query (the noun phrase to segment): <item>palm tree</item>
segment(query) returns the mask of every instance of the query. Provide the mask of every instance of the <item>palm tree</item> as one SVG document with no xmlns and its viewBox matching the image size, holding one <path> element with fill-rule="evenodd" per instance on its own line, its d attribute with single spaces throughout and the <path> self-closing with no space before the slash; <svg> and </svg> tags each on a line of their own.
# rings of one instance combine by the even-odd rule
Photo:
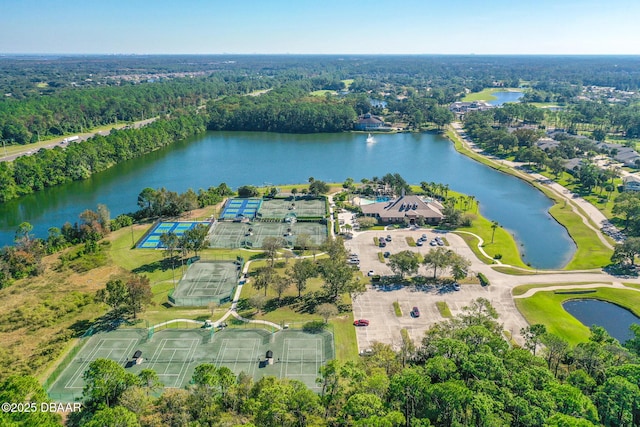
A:
<svg viewBox="0 0 640 427">
<path fill-rule="evenodd" d="M 492 221 L 491 227 L 492 229 L 492 237 L 491 242 L 493 245 L 494 241 L 494 237 L 496 229 L 500 226 L 498 222 L 496 221 Z"/>
</svg>

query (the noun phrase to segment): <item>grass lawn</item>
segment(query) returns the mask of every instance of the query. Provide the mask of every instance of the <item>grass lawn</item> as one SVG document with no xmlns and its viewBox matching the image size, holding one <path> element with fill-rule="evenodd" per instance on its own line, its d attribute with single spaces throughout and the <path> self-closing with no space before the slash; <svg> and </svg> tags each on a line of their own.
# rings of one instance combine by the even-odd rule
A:
<svg viewBox="0 0 640 427">
<path fill-rule="evenodd" d="M 519 276 L 525 276 L 538 274 L 537 272 L 529 270 L 523 270 L 515 268 L 505 266 L 501 266 L 497 265 L 492 267 L 492 269 L 498 272 L 505 274 Z"/>
<path fill-rule="evenodd" d="M 557 335 L 565 339 L 572 345 L 587 341 L 589 336 L 589 329 L 563 309 L 562 302 L 573 299 L 596 299 L 610 302 L 630 310 L 636 315 L 640 315 L 640 292 L 632 290 L 626 290 L 607 288 L 594 288 L 596 292 L 585 294 L 556 294 L 551 291 L 538 292 L 532 297 L 521 299 L 515 299 L 516 306 L 529 324 L 544 324 L 549 332 Z M 583 289 L 574 289 L 578 291 Z"/>
<path fill-rule="evenodd" d="M 453 317 L 449 307 L 448 308 L 448 304 L 444 301 L 436 301 L 436 306 L 440 314 L 443 318 L 451 318 Z"/>
<path fill-rule="evenodd" d="M 543 288 L 555 286 L 565 286 L 586 285 L 595 283 L 593 282 L 566 282 L 564 283 L 558 283 L 536 284 L 521 285 L 512 289 L 512 295 L 517 296 L 525 294 L 529 289 Z M 611 285 L 611 282 L 598 282 L 598 284 L 606 284 Z"/>
<path fill-rule="evenodd" d="M 486 88 L 479 92 L 470 93 L 465 96 L 462 100 L 463 102 L 482 101 L 489 101 L 497 99 L 492 93 L 498 92 L 517 91 L 521 91 L 520 89 L 514 88 Z"/>
<path fill-rule="evenodd" d="M 333 90 L 318 90 L 310 93 L 311 96 L 315 96 L 319 97 L 324 96 L 328 93 L 332 95 L 337 95 L 337 92 Z"/>
<path fill-rule="evenodd" d="M 556 204 L 548 211 L 559 223 L 565 227 L 576 244 L 577 250 L 572 259 L 564 269 L 584 269 L 599 268 L 609 264 L 612 251 L 603 244 L 593 231 L 585 225 L 580 217 L 569 208 L 561 197 L 544 186 L 534 181 L 527 176 L 492 161 L 467 149 L 452 130 L 448 130 L 445 135 L 453 142 L 456 150 L 488 166 L 523 179 L 540 190 Z M 509 264 L 521 266 L 521 264 L 515 264 L 504 258 L 507 254 L 501 252 L 503 256 L 502 262 Z M 484 249 L 491 255 L 495 254 L 486 247 Z M 486 241 L 485 235 L 476 232 Z M 496 237 L 499 231 L 496 230 Z"/>
<path fill-rule="evenodd" d="M 248 306 L 248 299 L 257 294 L 264 295 L 264 290 L 257 290 L 251 286 L 251 281 L 243 286 L 240 298 L 241 304 L 244 308 L 239 310 L 239 314 L 246 318 L 266 320 L 279 324 L 287 324 L 295 328 L 300 328 L 307 322 L 322 319 L 315 311 L 316 303 L 313 299 L 313 294 L 322 289 L 323 281 L 319 278 L 312 278 L 307 283 L 307 289 L 302 293 L 302 298 L 298 298 L 298 292 L 295 286 L 288 288 L 282 295 L 280 302 L 278 302 L 276 292 L 269 288 L 267 292 L 267 302 L 264 309 L 260 312 L 253 308 Z M 328 321 L 333 329 L 336 348 L 336 357 L 341 360 L 355 360 L 358 356 L 357 342 L 353 322 L 353 315 L 351 309 L 351 299 L 349 295 L 343 295 L 338 304 L 346 309 Z M 261 265 L 266 265 L 266 261 L 261 260 L 251 264 L 249 271 L 253 271 Z M 280 267 L 275 269 L 278 274 L 283 275 L 287 267 Z M 363 277 L 359 278 L 363 281 L 368 281 Z"/>
<path fill-rule="evenodd" d="M 491 227 L 492 222 L 478 214 L 473 213 L 474 218 L 471 227 L 458 228 L 459 231 L 467 231 L 475 234 L 481 237 L 484 241 L 482 248 L 492 258 L 499 254 L 503 263 L 520 267 L 527 268 L 527 265 L 521 260 L 517 244 L 508 231 L 500 227 L 495 230 L 495 234 L 492 242 L 493 229 Z M 491 263 L 485 256 L 479 256 L 480 259 L 486 262 Z M 477 238 L 475 244 L 477 248 Z M 463 232 L 458 235 L 463 235 Z"/>
</svg>

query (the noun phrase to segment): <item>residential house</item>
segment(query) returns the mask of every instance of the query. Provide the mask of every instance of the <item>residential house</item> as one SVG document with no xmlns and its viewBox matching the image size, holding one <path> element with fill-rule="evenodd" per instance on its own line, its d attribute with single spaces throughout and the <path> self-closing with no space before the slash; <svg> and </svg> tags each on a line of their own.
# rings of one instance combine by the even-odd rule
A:
<svg viewBox="0 0 640 427">
<path fill-rule="evenodd" d="M 384 122 L 380 117 L 374 116 L 368 113 L 359 117 L 357 121 L 354 126 L 354 130 L 365 131 L 372 131 L 379 130 L 385 127 Z"/>
</svg>

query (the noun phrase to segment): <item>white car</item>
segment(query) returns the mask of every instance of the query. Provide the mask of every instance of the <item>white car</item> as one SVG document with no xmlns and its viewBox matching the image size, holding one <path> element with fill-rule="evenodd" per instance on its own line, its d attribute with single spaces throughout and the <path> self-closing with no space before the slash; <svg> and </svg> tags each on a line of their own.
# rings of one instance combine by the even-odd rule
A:
<svg viewBox="0 0 640 427">
<path fill-rule="evenodd" d="M 369 270 L 367 274 L 369 277 L 373 276 L 375 274 L 374 271 L 375 270 Z"/>
</svg>

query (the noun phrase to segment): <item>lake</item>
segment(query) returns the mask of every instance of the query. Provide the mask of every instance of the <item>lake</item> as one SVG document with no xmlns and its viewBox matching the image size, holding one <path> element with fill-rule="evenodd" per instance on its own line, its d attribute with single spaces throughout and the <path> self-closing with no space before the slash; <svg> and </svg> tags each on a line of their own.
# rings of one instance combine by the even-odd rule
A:
<svg viewBox="0 0 640 427">
<path fill-rule="evenodd" d="M 524 97 L 524 93 L 519 91 L 502 91 L 498 92 L 491 94 L 497 98 L 491 101 L 488 101 L 488 104 L 495 106 L 500 106 L 505 103 L 512 102 L 518 102 L 520 98 Z"/>
<path fill-rule="evenodd" d="M 603 327 L 612 337 L 623 343 L 634 336 L 628 328 L 633 324 L 640 323 L 640 319 L 630 311 L 615 304 L 603 301 L 591 299 L 576 299 L 568 301 L 563 304 L 563 308 L 583 324 L 588 327 L 595 325 Z"/>
<path fill-rule="evenodd" d="M 83 181 L 74 182 L 52 188 L 0 205 L 0 244 L 11 244 L 17 225 L 24 221 L 32 222 L 36 236 L 45 236 L 49 227 L 60 226 L 66 221 L 76 221 L 79 213 L 100 203 L 107 204 L 113 216 L 137 210 L 137 196 L 144 187 L 163 188 L 180 192 L 190 188 L 197 190 L 225 182 L 233 188 L 247 184 L 252 185 L 306 183 L 310 177 L 330 182 L 342 182 L 349 176 L 358 181 L 363 178 L 381 177 L 388 173 L 400 173 L 409 183 L 436 182 L 448 184 L 451 189 L 475 196 L 480 203 L 480 213 L 512 232 L 521 246 L 525 261 L 538 268 L 557 268 L 567 264 L 575 251 L 575 246 L 565 230 L 547 213 L 552 202 L 540 192 L 523 181 L 480 164 L 457 152 L 449 140 L 435 133 L 413 133 L 375 134 L 375 143 L 366 143 L 366 134 L 352 133 L 298 135 L 254 132 L 207 132 L 136 159 L 125 162 Z"/>
</svg>

